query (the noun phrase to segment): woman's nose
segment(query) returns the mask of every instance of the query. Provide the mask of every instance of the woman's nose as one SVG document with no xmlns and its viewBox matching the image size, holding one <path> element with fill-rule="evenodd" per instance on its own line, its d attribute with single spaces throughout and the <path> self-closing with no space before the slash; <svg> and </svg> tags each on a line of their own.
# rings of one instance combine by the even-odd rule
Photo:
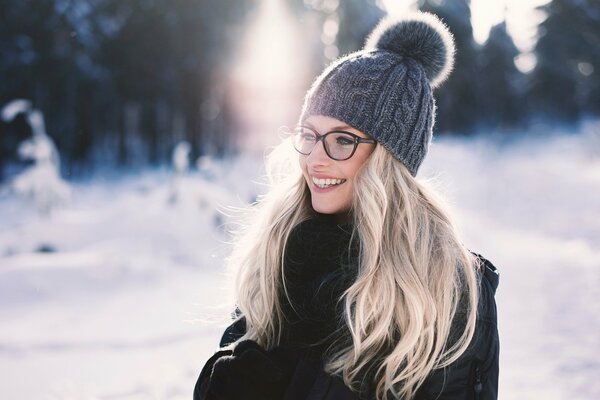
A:
<svg viewBox="0 0 600 400">
<path fill-rule="evenodd" d="M 321 140 L 315 144 L 315 146 L 311 152 L 307 157 L 307 161 L 313 164 L 327 164 L 330 159 L 325 150 L 323 141 Z"/>
</svg>

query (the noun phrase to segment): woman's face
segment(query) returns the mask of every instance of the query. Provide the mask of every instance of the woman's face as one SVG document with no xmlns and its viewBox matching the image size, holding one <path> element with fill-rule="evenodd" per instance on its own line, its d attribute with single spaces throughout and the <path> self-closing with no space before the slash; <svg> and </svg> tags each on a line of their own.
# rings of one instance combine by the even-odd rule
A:
<svg viewBox="0 0 600 400">
<path fill-rule="evenodd" d="M 357 171 L 364 164 L 375 148 L 375 144 L 362 143 L 358 145 L 356 150 L 352 157 L 343 161 L 337 161 L 329 158 L 324 149 L 323 142 L 319 141 L 309 155 L 300 155 L 299 160 L 303 175 L 310 190 L 312 206 L 315 211 L 324 214 L 345 214 L 350 210 Z M 345 123 L 334 118 L 320 115 L 316 115 L 308 117 L 303 124 L 312 128 L 321 135 L 334 131 L 341 130 L 352 133 L 363 138 L 370 138 L 369 136 L 349 126 Z"/>
</svg>

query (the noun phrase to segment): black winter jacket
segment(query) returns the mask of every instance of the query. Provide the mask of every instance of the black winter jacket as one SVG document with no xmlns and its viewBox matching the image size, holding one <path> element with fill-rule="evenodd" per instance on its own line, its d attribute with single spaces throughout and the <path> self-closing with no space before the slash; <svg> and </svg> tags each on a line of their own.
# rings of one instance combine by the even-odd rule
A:
<svg viewBox="0 0 600 400">
<path fill-rule="evenodd" d="M 281 299 L 287 319 L 282 344 L 273 350 L 265 351 L 254 342 L 246 341 L 239 343 L 234 350 L 221 350 L 214 354 L 206 363 L 197 381 L 194 392 L 194 400 L 364 400 L 373 398 L 373 386 L 365 383 L 358 394 L 347 388 L 339 377 L 327 375 L 322 368 L 325 349 L 347 344 L 350 339 L 341 320 L 341 305 L 336 301 L 356 277 L 355 263 L 358 247 L 351 241 L 350 227 L 334 224 L 327 220 L 311 220 L 302 223 L 293 230 L 287 244 L 284 270 L 290 302 L 285 296 Z M 476 254 L 481 260 L 483 268 L 480 275 L 480 301 L 475 335 L 467 351 L 456 361 L 445 369 L 433 371 L 418 391 L 415 400 L 497 400 L 499 341 L 496 323 L 497 317 L 494 297 L 498 282 L 498 271 L 488 260 Z M 245 319 L 239 316 L 226 330 L 219 345 L 223 347 L 238 340 L 245 332 Z M 369 370 L 364 374 L 369 382 Z M 460 321 L 460 314 L 455 320 Z"/>
</svg>

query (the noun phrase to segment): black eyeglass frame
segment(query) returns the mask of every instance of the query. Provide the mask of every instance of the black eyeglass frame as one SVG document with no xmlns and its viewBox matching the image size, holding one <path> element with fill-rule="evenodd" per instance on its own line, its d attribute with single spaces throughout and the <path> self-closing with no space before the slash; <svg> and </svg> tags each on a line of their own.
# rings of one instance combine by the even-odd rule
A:
<svg viewBox="0 0 600 400">
<path fill-rule="evenodd" d="M 323 147 L 328 157 L 334 160 L 339 161 L 344 161 L 350 159 L 355 153 L 359 144 L 363 143 L 372 144 L 377 144 L 377 140 L 368 138 L 363 138 L 353 133 L 347 131 L 339 130 L 335 130 L 327 132 L 322 135 L 318 133 L 315 129 L 309 126 L 303 125 L 299 125 L 293 128 L 295 129 L 291 132 L 293 137 L 299 135 L 298 130 L 301 129 L 306 129 L 315 134 L 316 140 L 313 147 L 310 152 L 306 153 L 303 152 L 298 149 L 295 144 L 295 141 L 293 141 L 294 149 L 299 153 L 303 155 L 310 155 L 314 149 L 317 145 L 319 141 L 323 141 Z M 352 151 L 348 157 L 340 159 L 333 157 L 330 153 L 326 144 L 325 139 L 328 135 L 337 133 L 340 133 L 348 135 L 352 137 L 354 146 Z"/>
</svg>

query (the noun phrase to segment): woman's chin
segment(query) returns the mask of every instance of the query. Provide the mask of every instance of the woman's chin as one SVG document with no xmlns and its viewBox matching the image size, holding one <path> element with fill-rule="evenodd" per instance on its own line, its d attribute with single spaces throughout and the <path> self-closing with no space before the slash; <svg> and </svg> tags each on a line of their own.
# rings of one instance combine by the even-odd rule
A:
<svg viewBox="0 0 600 400">
<path fill-rule="evenodd" d="M 330 204 L 328 204 L 312 203 L 313 208 L 317 213 L 329 215 L 344 215 L 348 213 L 348 207 L 344 207 L 340 206 L 339 207 L 333 206 Z"/>
</svg>

